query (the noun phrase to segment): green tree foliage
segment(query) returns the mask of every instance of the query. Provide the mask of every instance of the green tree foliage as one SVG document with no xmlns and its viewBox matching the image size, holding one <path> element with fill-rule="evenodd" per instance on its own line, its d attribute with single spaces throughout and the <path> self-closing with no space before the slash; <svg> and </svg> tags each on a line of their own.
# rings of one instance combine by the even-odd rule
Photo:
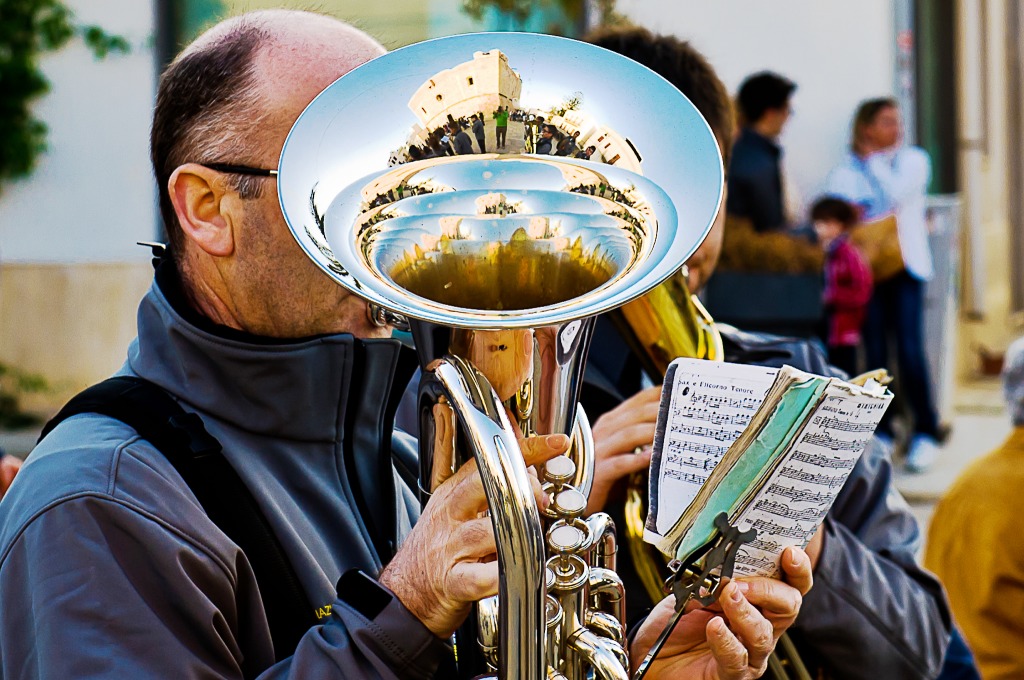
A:
<svg viewBox="0 0 1024 680">
<path fill-rule="evenodd" d="M 554 22 L 547 27 L 547 32 L 552 34 L 576 37 L 583 28 L 587 13 L 587 0 L 464 0 L 463 9 L 469 16 L 478 21 L 483 19 L 488 9 L 492 8 L 511 19 L 520 26 L 524 26 L 533 12 L 553 7 L 557 7 L 566 22 Z M 597 0 L 592 8 L 597 14 L 597 23 L 601 25 L 626 23 L 625 17 L 615 11 L 615 0 Z"/>
<path fill-rule="evenodd" d="M 0 186 L 7 181 L 29 175 L 35 166 L 38 156 L 46 150 L 47 125 L 33 115 L 31 105 L 34 100 L 49 91 L 50 85 L 39 67 L 39 59 L 43 55 L 60 49 L 76 36 L 80 37 L 98 59 L 113 53 L 128 53 L 131 47 L 125 38 L 107 33 L 100 26 L 79 24 L 70 9 L 61 0 L 0 0 L 0 119 Z"/>
<path fill-rule="evenodd" d="M 50 389 L 45 379 L 38 375 L 21 372 L 0 362 L 0 428 L 9 429 L 17 429 L 38 424 L 41 420 L 33 414 L 27 413 L 21 408 L 21 397 L 31 393 L 45 392 Z"/>
</svg>

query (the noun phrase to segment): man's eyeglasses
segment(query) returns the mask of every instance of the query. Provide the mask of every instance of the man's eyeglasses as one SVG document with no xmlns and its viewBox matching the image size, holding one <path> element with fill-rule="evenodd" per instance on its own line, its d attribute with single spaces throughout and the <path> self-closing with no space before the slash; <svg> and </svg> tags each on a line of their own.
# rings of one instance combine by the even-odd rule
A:
<svg viewBox="0 0 1024 680">
<path fill-rule="evenodd" d="M 220 163 L 196 163 L 219 172 L 252 176 L 257 176 L 276 177 L 279 172 L 275 169 L 268 169 L 256 168 L 248 166 Z"/>
</svg>

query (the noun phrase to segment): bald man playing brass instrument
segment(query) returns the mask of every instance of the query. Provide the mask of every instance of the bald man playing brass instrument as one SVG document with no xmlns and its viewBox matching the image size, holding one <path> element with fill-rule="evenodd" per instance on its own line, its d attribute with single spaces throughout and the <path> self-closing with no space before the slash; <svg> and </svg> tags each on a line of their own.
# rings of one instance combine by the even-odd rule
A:
<svg viewBox="0 0 1024 680">
<path fill-rule="evenodd" d="M 250 559 L 207 515 L 166 457 L 124 423 L 89 412 L 64 421 L 42 440 L 0 504 L 0 679 L 31 678 L 432 678 L 452 652 L 448 641 L 474 602 L 499 590 L 494 540 L 479 474 L 471 461 L 438 488 L 420 515 L 415 497 L 388 465 L 392 448 L 409 445 L 383 418 L 400 351 L 389 330 L 369 324 L 366 304 L 324 276 L 299 248 L 287 228 L 268 169 L 276 167 L 288 131 L 304 107 L 332 81 L 383 51 L 376 42 L 345 24 L 313 14 L 270 10 L 230 19 L 210 29 L 177 57 L 161 78 L 152 131 L 152 156 L 172 257 L 160 262 L 153 286 L 139 306 L 138 333 L 121 373 L 152 381 L 201 419 L 266 516 L 318 618 L 292 649 L 275 649 L 261 595 L 282 584 L 257 582 Z M 760 676 L 779 635 L 792 623 L 811 584 L 809 559 L 800 549 L 783 555 L 788 582 L 759 579 L 727 586 L 717 607 L 686 614 L 648 677 L 746 680 Z M 641 660 L 672 612 L 672 601 L 664 601 L 634 637 L 632 659 Z M 567 450 L 567 437 L 553 434 L 521 442 L 528 464 L 537 464 Z"/>
</svg>

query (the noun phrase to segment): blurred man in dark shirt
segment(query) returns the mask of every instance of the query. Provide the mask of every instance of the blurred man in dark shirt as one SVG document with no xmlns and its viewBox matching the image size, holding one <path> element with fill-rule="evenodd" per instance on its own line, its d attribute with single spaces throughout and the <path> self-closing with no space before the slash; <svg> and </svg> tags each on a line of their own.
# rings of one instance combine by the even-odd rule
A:
<svg viewBox="0 0 1024 680">
<path fill-rule="evenodd" d="M 790 99 L 797 85 L 778 74 L 763 72 L 748 77 L 740 87 L 737 100 L 742 126 L 740 134 L 733 148 L 733 154 L 729 165 L 727 210 L 729 214 L 749 219 L 757 232 L 764 232 L 782 228 L 786 223 L 780 166 L 781 150 L 777 141 L 791 113 Z"/>
</svg>

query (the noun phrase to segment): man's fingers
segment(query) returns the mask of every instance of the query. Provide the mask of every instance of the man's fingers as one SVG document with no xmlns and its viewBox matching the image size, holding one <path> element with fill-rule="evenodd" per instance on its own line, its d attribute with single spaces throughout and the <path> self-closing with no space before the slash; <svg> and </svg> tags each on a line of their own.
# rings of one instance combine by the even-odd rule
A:
<svg viewBox="0 0 1024 680">
<path fill-rule="evenodd" d="M 709 621 L 705 629 L 707 638 L 712 654 L 717 662 L 720 680 L 748 680 L 752 677 L 756 677 L 750 671 L 748 652 L 741 642 L 729 629 L 721 617 L 717 617 Z"/>
<path fill-rule="evenodd" d="M 745 645 L 749 656 L 749 664 L 755 668 L 761 668 L 773 650 L 775 642 L 774 627 L 744 596 L 740 584 L 733 582 L 726 586 L 719 601 L 732 630 Z"/>
<path fill-rule="evenodd" d="M 475 460 L 469 460 L 453 475 L 434 491 L 425 508 L 425 512 L 434 511 L 442 511 L 454 520 L 467 520 L 477 517 L 481 511 L 487 508 L 486 496 Z"/>
<path fill-rule="evenodd" d="M 498 564 L 495 560 L 491 562 L 466 562 L 456 563 L 447 575 L 446 590 L 452 598 L 459 602 L 473 602 L 498 593 Z"/>
<path fill-rule="evenodd" d="M 545 436 L 536 436 L 523 439 L 519 441 L 525 462 L 529 466 L 541 464 L 568 451 L 570 440 L 565 434 L 553 434 Z"/>
<path fill-rule="evenodd" d="M 456 546 L 456 558 L 466 560 L 477 560 L 491 556 L 496 553 L 496 542 L 493 532 L 492 521 L 489 516 L 463 521 L 451 534 L 452 545 Z"/>
<path fill-rule="evenodd" d="M 737 581 L 736 585 L 743 593 L 748 602 L 760 609 L 776 628 L 783 630 L 793 622 L 799 613 L 802 602 L 802 597 L 796 588 L 778 580 L 765 578 L 755 578 L 750 580 Z"/>
<path fill-rule="evenodd" d="M 650 465 L 652 453 L 651 447 L 647 447 L 635 454 L 624 454 L 604 460 L 600 464 L 604 469 L 601 476 L 616 480 L 634 472 L 647 469 Z"/>
<path fill-rule="evenodd" d="M 631 452 L 638 447 L 653 445 L 656 426 L 654 422 L 644 422 L 638 423 L 634 422 L 618 428 L 611 432 L 595 434 L 595 443 L 607 454 L 619 454 Z"/>
<path fill-rule="evenodd" d="M 781 558 L 781 563 L 786 582 L 798 590 L 801 595 L 806 595 L 813 585 L 812 569 L 810 559 L 802 549 L 790 547 L 783 551 Z"/>
<path fill-rule="evenodd" d="M 655 386 L 641 391 L 633 395 L 624 401 L 618 408 L 631 411 L 642 411 L 644 418 L 648 419 L 652 417 L 657 420 L 657 406 L 660 402 L 662 389 L 661 386 Z M 651 407 L 652 404 L 656 406 L 652 411 Z"/>
<path fill-rule="evenodd" d="M 653 426 L 657 421 L 660 402 L 660 387 L 654 387 L 643 391 L 631 397 L 612 410 L 599 417 L 593 426 L 595 437 L 604 437 L 609 436 L 628 424 L 640 424 L 645 423 Z"/>
<path fill-rule="evenodd" d="M 435 403 L 432 409 L 435 425 L 433 467 L 431 477 L 431 488 L 435 489 L 452 476 L 451 462 L 453 458 L 454 434 L 454 411 L 447 403 Z"/>
</svg>

